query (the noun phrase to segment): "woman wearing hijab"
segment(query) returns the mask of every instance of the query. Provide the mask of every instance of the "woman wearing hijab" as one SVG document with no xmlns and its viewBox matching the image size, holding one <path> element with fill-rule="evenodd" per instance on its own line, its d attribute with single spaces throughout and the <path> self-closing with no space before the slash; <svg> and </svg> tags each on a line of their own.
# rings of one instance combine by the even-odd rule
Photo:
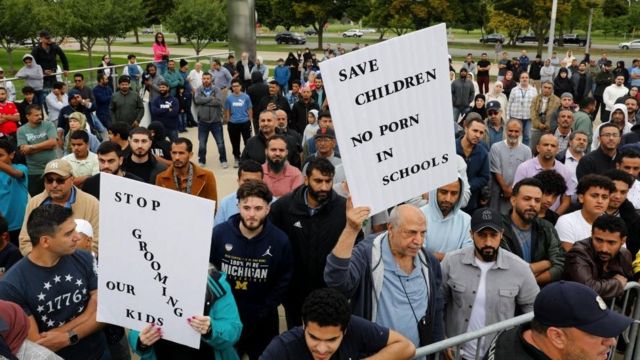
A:
<svg viewBox="0 0 640 360">
<path fill-rule="evenodd" d="M 503 86 L 502 82 L 496 82 L 491 92 L 490 92 L 485 95 L 486 99 L 486 103 L 494 100 L 499 102 L 501 106 L 501 110 L 502 118 L 505 119 L 506 117 L 505 109 L 507 109 L 508 104 L 508 100 L 507 96 L 503 92 Z"/>
<path fill-rule="evenodd" d="M 477 94 L 474 99 L 474 101 L 470 111 L 475 112 L 481 115 L 482 119 L 484 119 L 487 117 L 486 110 L 486 99 L 485 95 L 481 94 Z"/>
<path fill-rule="evenodd" d="M 569 77 L 569 73 L 568 69 L 563 67 L 559 70 L 558 74 L 554 80 L 554 94 L 560 98 L 562 94 L 567 92 L 573 94 L 574 90 L 572 81 Z"/>
<path fill-rule="evenodd" d="M 288 88 L 291 89 L 293 80 L 300 79 L 301 73 L 300 74 L 300 69 L 299 67 L 300 63 L 297 57 L 291 52 L 290 51 L 285 61 L 284 65 L 289 67 L 290 72 L 290 76 L 288 82 Z"/>
<path fill-rule="evenodd" d="M 65 155 L 72 153 L 71 145 L 70 140 L 70 134 L 77 130 L 82 130 L 87 132 L 89 136 L 89 150 L 94 153 L 96 152 L 100 144 L 100 142 L 97 138 L 87 127 L 87 121 L 86 117 L 83 113 L 79 112 L 74 112 L 69 115 L 69 130 L 66 135 L 64 141 L 64 145 L 63 149 Z"/>
<path fill-rule="evenodd" d="M 29 359 L 48 360 L 60 360 L 63 359 L 48 349 L 27 339 L 30 327 L 29 319 L 21 307 L 12 302 L 0 300 L 0 357 L 12 360 L 25 360 Z"/>
<path fill-rule="evenodd" d="M 617 67 L 611 71 L 614 77 L 614 79 L 618 76 L 623 76 L 625 80 L 624 85 L 628 84 L 629 79 L 630 75 L 628 70 L 625 66 L 625 62 L 621 60 L 617 62 Z"/>
<path fill-rule="evenodd" d="M 511 70 L 507 70 L 505 74 L 505 76 L 502 80 L 503 88 L 503 92 L 506 96 L 508 99 L 509 97 L 512 89 L 518 85 L 514 79 L 514 75 L 512 71 Z"/>
</svg>

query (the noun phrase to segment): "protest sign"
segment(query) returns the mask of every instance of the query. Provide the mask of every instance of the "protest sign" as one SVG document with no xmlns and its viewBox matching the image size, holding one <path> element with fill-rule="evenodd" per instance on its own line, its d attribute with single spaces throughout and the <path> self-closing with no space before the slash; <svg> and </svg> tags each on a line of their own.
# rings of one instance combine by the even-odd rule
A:
<svg viewBox="0 0 640 360">
<path fill-rule="evenodd" d="M 215 202 L 194 196 L 109 174 L 100 173 L 100 235 L 98 275 L 98 299 L 97 320 L 140 331 L 150 322 L 162 328 L 164 339 L 196 348 L 200 347 L 200 334 L 193 330 L 186 319 L 203 313 L 206 290 L 209 257 Z"/>
<path fill-rule="evenodd" d="M 358 50 L 321 63 L 320 68 L 330 107 L 342 160 L 354 206 L 370 206 L 374 214 L 444 184 L 455 181 L 457 174 L 455 145 L 447 45 L 446 28 L 443 23 Z"/>
</svg>

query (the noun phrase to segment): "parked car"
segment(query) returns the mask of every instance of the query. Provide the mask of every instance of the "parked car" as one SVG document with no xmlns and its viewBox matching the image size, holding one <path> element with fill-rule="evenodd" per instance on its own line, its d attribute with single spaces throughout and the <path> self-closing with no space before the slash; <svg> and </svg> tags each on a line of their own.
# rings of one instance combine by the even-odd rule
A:
<svg viewBox="0 0 640 360">
<path fill-rule="evenodd" d="M 308 27 L 304 32 L 305 35 L 310 36 L 317 35 L 317 31 L 311 27 Z"/>
<path fill-rule="evenodd" d="M 359 38 L 363 36 L 364 34 L 363 32 L 357 29 L 351 29 L 342 33 L 342 37 L 346 38 L 347 37 L 357 37 Z"/>
<path fill-rule="evenodd" d="M 154 34 L 154 32 L 152 28 L 144 28 L 146 29 L 142 29 L 141 33 L 144 34 Z"/>
<path fill-rule="evenodd" d="M 290 32 L 291 31 L 285 31 L 279 33 L 275 35 L 275 40 L 277 44 L 305 44 L 306 42 L 306 38 L 302 34 Z"/>
<path fill-rule="evenodd" d="M 640 49 L 640 39 L 636 39 L 629 42 L 618 43 L 620 44 L 618 45 L 620 49 L 628 50 L 629 49 Z"/>
<path fill-rule="evenodd" d="M 534 33 L 527 33 L 529 34 L 522 35 L 517 37 L 516 40 L 519 43 L 532 42 L 536 43 L 539 41 L 538 40 Z M 546 37 L 544 41 L 546 44 L 548 41 L 548 37 Z"/>
<path fill-rule="evenodd" d="M 487 43 L 491 43 L 504 42 L 505 39 L 503 35 L 498 33 L 494 33 L 485 36 L 480 39 L 480 42 L 485 44 Z"/>
<path fill-rule="evenodd" d="M 575 44 L 581 46 L 585 46 L 587 42 L 586 38 L 576 34 L 564 34 L 563 36 L 562 34 L 563 44 L 567 45 L 568 44 Z M 553 40 L 555 45 L 559 43 L 559 39 L 557 38 Z"/>
<path fill-rule="evenodd" d="M 371 28 L 367 28 L 359 30 L 363 33 L 375 33 L 376 31 L 375 29 Z"/>
</svg>

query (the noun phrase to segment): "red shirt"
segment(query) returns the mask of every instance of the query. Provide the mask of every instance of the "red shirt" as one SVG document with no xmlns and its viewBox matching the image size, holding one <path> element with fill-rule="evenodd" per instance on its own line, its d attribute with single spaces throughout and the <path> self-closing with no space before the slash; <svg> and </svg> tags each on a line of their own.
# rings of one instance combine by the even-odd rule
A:
<svg viewBox="0 0 640 360">
<path fill-rule="evenodd" d="M 7 135 L 12 135 L 16 133 L 17 129 L 17 121 L 4 121 L 0 126 L 0 133 Z M 0 103 L 0 114 L 5 115 L 15 115 L 19 114 L 18 110 L 14 103 L 10 101 L 3 103 L 5 104 Z"/>
</svg>

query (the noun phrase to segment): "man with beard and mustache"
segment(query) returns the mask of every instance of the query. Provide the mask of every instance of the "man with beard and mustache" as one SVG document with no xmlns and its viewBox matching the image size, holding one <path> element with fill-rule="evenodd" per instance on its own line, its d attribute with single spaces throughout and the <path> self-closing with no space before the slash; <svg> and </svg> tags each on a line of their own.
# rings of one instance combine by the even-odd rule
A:
<svg viewBox="0 0 640 360">
<path fill-rule="evenodd" d="M 299 187 L 292 192 L 278 199 L 272 206 L 270 217 L 274 224 L 288 235 L 292 248 L 294 257 L 293 276 L 284 304 L 286 313 L 287 325 L 289 329 L 302 324 L 300 312 L 304 298 L 315 289 L 326 287 L 323 275 L 327 256 L 336 243 L 346 223 L 345 211 L 346 205 L 346 199 L 340 196 L 332 189 L 335 170 L 334 166 L 326 158 L 317 158 L 308 163 L 305 175 L 304 185 Z"/>
<path fill-rule="evenodd" d="M 596 219 L 607 210 L 609 201 L 610 194 L 615 191 L 615 186 L 610 179 L 601 175 L 593 174 L 589 174 L 580 179 L 577 189 L 578 201 L 583 207 L 580 209 L 562 216 L 558 220 L 555 227 L 562 246 L 567 253 L 576 242 L 585 239 L 591 235 L 592 225 Z"/>
<path fill-rule="evenodd" d="M 599 295 L 606 300 L 622 295 L 628 281 L 633 278 L 632 263 L 632 257 L 629 251 L 623 246 L 627 238 L 627 228 L 624 220 L 613 215 L 605 214 L 594 220 L 590 237 L 575 243 L 573 247 L 566 255 L 564 279 L 581 283 L 592 288 Z"/>
<path fill-rule="evenodd" d="M 465 119 L 464 136 L 456 141 L 456 153 L 465 159 L 467 166 L 467 176 L 469 181 L 471 192 L 471 196 L 466 207 L 462 210 L 469 213 L 478 207 L 478 201 L 482 188 L 488 184 L 490 177 L 488 149 L 482 141 L 486 129 L 486 125 L 480 115 L 474 112 L 470 112 Z"/>
<path fill-rule="evenodd" d="M 489 155 L 490 169 L 492 174 L 491 189 L 491 198 L 490 203 L 492 208 L 505 215 L 509 213 L 510 209 L 510 200 L 515 172 L 519 165 L 532 158 L 532 154 L 530 148 L 519 141 L 522 131 L 522 123 L 516 119 L 512 119 L 507 122 L 506 129 L 506 139 L 492 145 Z"/>
<path fill-rule="evenodd" d="M 173 141 L 171 145 L 171 150 L 172 164 L 165 170 L 161 172 L 156 176 L 155 183 L 158 186 L 182 192 L 217 202 L 217 193 L 216 180 L 214 174 L 210 171 L 196 165 L 189 160 L 193 157 L 193 144 L 189 139 L 181 137 Z"/>
<path fill-rule="evenodd" d="M 535 298 L 539 292 L 539 288 L 528 265 L 511 252 L 500 248 L 505 229 L 501 220 L 501 214 L 489 208 L 480 208 L 475 211 L 471 219 L 471 235 L 474 245 L 447 254 L 441 265 L 442 269 L 443 291 L 445 298 L 445 331 L 447 338 L 477 330 L 492 324 L 515 317 L 516 309 L 521 313 L 532 312 Z M 486 351 L 495 334 L 484 337 L 479 343 L 475 339 L 462 345 L 460 351 L 462 359 L 473 359 L 477 353 L 482 354 Z"/>
<path fill-rule="evenodd" d="M 71 164 L 65 160 L 59 159 L 48 162 L 42 175 L 45 184 L 45 188 L 43 192 L 32 197 L 28 203 L 25 212 L 24 222 L 19 235 L 19 244 L 20 252 L 25 256 L 31 252 L 33 245 L 27 227 L 27 222 L 32 211 L 42 205 L 48 204 L 52 204 L 70 208 L 73 212 L 74 218 L 79 219 L 83 219 L 91 223 L 95 234 L 92 245 L 92 249 L 97 255 L 98 251 L 99 231 L 99 203 L 97 199 L 73 185 L 74 178 Z"/>
<path fill-rule="evenodd" d="M 463 185 L 463 181 L 459 176 L 456 181 L 442 186 L 429 192 L 429 199 L 434 199 L 437 201 L 429 201 L 427 205 L 420 207 L 425 216 L 428 224 L 425 248 L 431 253 L 440 261 L 449 253 L 467 246 L 471 245 L 472 241 L 469 234 L 470 228 L 470 216 L 461 210 L 461 194 Z"/>
<path fill-rule="evenodd" d="M 553 169 L 563 177 L 567 186 L 567 190 L 560 200 L 556 201 L 550 209 L 561 215 L 565 213 L 569 207 L 571 202 L 571 196 L 575 194 L 576 184 L 573 180 L 570 172 L 562 163 L 555 158 L 558 152 L 558 139 L 552 134 L 545 134 L 540 139 L 536 148 L 538 153 L 537 156 L 520 164 L 516 170 L 514 178 L 514 184 L 525 178 L 534 176 L 541 171 Z"/>
<path fill-rule="evenodd" d="M 576 176 L 578 180 L 589 174 L 601 174 L 608 170 L 615 168 L 618 156 L 617 149 L 620 143 L 622 133 L 619 127 L 612 123 L 608 122 L 602 124 L 597 131 L 600 145 L 594 150 L 590 152 L 580 160 L 576 169 Z"/>
<path fill-rule="evenodd" d="M 618 103 L 613 106 L 613 109 L 610 113 L 610 118 L 608 122 L 605 122 L 599 126 L 597 131 L 606 124 L 612 124 L 616 125 L 621 132 L 621 137 L 629 133 L 631 133 L 632 125 L 628 120 L 628 114 L 626 106 Z M 599 136 L 594 134 L 592 142 L 591 150 L 593 151 L 597 149 L 600 145 L 600 141 Z M 620 144 L 622 141 L 620 138 Z"/>
<path fill-rule="evenodd" d="M 159 121 L 164 125 L 168 138 L 172 141 L 178 138 L 179 110 L 179 104 L 177 98 L 171 95 L 169 85 L 166 81 L 160 81 L 159 88 L 160 96 L 157 97 L 150 102 L 149 107 L 152 121 Z"/>
<path fill-rule="evenodd" d="M 560 242 L 552 224 L 538 216 L 543 198 L 543 185 L 541 181 L 535 178 L 526 178 L 515 184 L 511 200 L 512 208 L 511 215 L 502 217 L 502 223 L 504 230 L 501 243 L 501 247 L 520 257 L 526 262 L 530 264 L 530 268 L 537 282 L 541 286 L 561 279 L 564 261 L 564 255 L 560 247 Z"/>
<path fill-rule="evenodd" d="M 110 141 L 101 143 L 96 152 L 98 159 L 99 171 L 101 172 L 88 178 L 84 183 L 82 187 L 83 191 L 93 196 L 99 200 L 100 196 L 100 173 L 101 173 L 106 173 L 138 181 L 144 182 L 144 180 L 137 176 L 129 172 L 125 172 L 122 168 L 124 160 L 122 147 L 118 143 Z"/>
<path fill-rule="evenodd" d="M 231 286 L 243 326 L 242 333 L 236 347 L 240 356 L 247 354 L 250 360 L 257 360 L 269 343 L 279 332 L 278 306 L 282 303 L 292 276 L 293 266 L 292 250 L 286 234 L 268 220 L 272 195 L 267 186 L 261 180 L 251 180 L 240 185 L 237 193 L 239 213 L 232 216 L 226 221 L 213 228 L 210 262 L 219 270 L 227 273 L 227 279 Z"/>
<path fill-rule="evenodd" d="M 166 166 L 156 160 L 150 153 L 152 142 L 151 137 L 151 133 L 147 128 L 139 127 L 131 130 L 129 140 L 131 151 L 130 155 L 125 159 L 123 168 L 127 171 L 139 177 L 149 184 L 155 184 L 157 174 L 165 170 Z"/>
<path fill-rule="evenodd" d="M 580 160 L 585 154 L 588 144 L 588 134 L 580 130 L 572 131 L 569 137 L 569 143 L 567 148 L 563 152 L 559 152 L 556 156 L 556 159 L 563 163 L 571 173 L 574 183 L 577 183 L 576 169 Z"/>
<path fill-rule="evenodd" d="M 275 134 L 267 139 L 266 148 L 266 161 L 262 166 L 264 177 L 264 181 L 267 185 L 274 196 L 279 197 L 286 195 L 301 185 L 304 181 L 302 174 L 297 168 L 289 164 L 287 158 L 288 154 L 287 145 L 287 140 L 285 136 L 280 134 Z"/>
</svg>

